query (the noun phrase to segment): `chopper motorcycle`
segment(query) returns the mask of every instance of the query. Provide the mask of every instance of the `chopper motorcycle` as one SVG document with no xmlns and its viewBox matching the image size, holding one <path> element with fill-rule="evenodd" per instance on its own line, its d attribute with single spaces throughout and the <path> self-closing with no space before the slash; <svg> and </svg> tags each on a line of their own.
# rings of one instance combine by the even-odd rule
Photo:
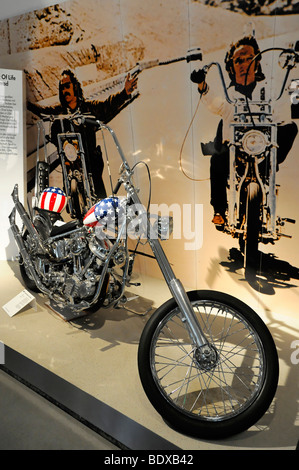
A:
<svg viewBox="0 0 299 470">
<path fill-rule="evenodd" d="M 248 70 L 255 60 L 259 59 L 262 54 L 272 51 L 279 51 L 279 65 L 286 70 L 281 89 L 276 99 L 268 97 L 263 86 L 260 91 L 259 99 L 250 100 L 246 97 L 233 99 L 229 96 L 220 65 L 217 61 L 204 66 L 203 70 L 207 73 L 213 65 L 217 65 L 226 100 L 234 109 L 233 117 L 230 123 L 230 137 L 228 145 L 229 159 L 229 164 L 227 186 L 227 208 L 224 225 L 216 225 L 217 229 L 238 239 L 240 251 L 243 255 L 243 264 L 245 271 L 245 277 L 250 276 L 259 269 L 259 255 L 258 248 L 259 244 L 274 244 L 282 237 L 292 238 L 283 232 L 286 223 L 295 223 L 294 219 L 278 216 L 277 211 L 277 202 L 279 187 L 277 183 L 278 157 L 279 148 L 278 138 L 279 126 L 273 112 L 273 105 L 282 98 L 290 72 L 296 65 L 299 60 L 298 47 L 298 41 L 293 49 L 288 49 L 271 47 L 257 54 L 248 65 Z M 203 153 L 208 154 L 209 144 L 202 144 Z M 293 139 L 290 134 L 286 139 Z"/>
<path fill-rule="evenodd" d="M 276 348 L 270 332 L 259 316 L 248 306 L 241 301 L 224 293 L 206 290 L 186 292 L 180 280 L 176 278 L 161 242 L 171 231 L 171 222 L 166 218 L 153 218 L 141 202 L 132 178 L 139 162 L 131 168 L 112 129 L 90 116 L 75 116 L 106 131 L 113 140 L 121 159 L 120 175 L 111 197 L 98 201 L 87 212 L 82 222 L 75 220 L 63 223 L 61 211 L 66 203 L 66 194 L 56 188 L 44 188 L 40 198 L 47 197 L 49 202 L 47 208 L 36 207 L 31 214 L 26 211 L 18 196 L 18 186 L 14 187 L 12 195 L 14 206 L 9 217 L 12 231 L 19 249 L 20 270 L 26 286 L 47 296 L 53 309 L 58 312 L 68 309 L 74 315 L 94 309 L 116 306 L 123 303 L 125 287 L 129 286 L 134 261 L 137 251 L 128 249 L 128 235 L 132 232 L 148 242 L 160 268 L 171 294 L 171 298 L 157 309 L 150 317 L 141 335 L 138 351 L 138 370 L 145 394 L 166 423 L 178 431 L 198 438 L 213 439 L 223 438 L 246 430 L 262 417 L 272 402 L 278 382 L 278 360 Z M 23 229 L 19 229 L 15 219 L 17 214 L 22 219 Z M 126 196 L 116 196 L 121 186 L 125 189 Z"/>
</svg>

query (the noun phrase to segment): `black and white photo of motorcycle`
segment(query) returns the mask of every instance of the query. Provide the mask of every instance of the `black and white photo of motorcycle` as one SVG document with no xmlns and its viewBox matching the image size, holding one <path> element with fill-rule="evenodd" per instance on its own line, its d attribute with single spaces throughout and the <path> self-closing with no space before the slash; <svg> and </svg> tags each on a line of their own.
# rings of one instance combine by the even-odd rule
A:
<svg viewBox="0 0 299 470">
<path fill-rule="evenodd" d="M 279 185 L 277 181 L 277 173 L 280 165 L 285 159 L 293 143 L 298 131 L 294 121 L 280 126 L 279 113 L 280 99 L 287 98 L 290 110 L 292 105 L 287 88 L 291 70 L 295 68 L 299 60 L 298 43 L 288 49 L 273 47 L 260 51 L 254 38 L 248 37 L 239 41 L 239 49 L 243 48 L 242 56 L 238 57 L 239 65 L 245 80 L 244 84 L 235 86 L 236 92 L 226 85 L 220 62 L 213 62 L 192 73 L 191 80 L 199 85 L 203 83 L 207 86 L 201 92 L 203 101 L 211 98 L 205 79 L 212 67 L 217 66 L 223 90 L 223 98 L 224 106 L 231 110 L 228 118 L 226 113 L 227 122 L 221 119 L 214 142 L 202 145 L 203 155 L 211 155 L 211 203 L 214 207 L 215 214 L 213 220 L 216 228 L 238 240 L 240 252 L 243 256 L 243 265 L 246 277 L 253 277 L 258 270 L 260 262 L 258 248 L 260 244 L 274 244 L 284 237 L 291 237 L 284 231 L 287 223 L 295 223 L 294 219 L 279 215 L 277 208 Z M 274 54 L 278 53 L 278 63 L 285 72 L 280 89 L 274 99 L 271 95 L 272 90 L 265 86 L 259 65 L 262 56 L 268 52 Z M 252 79 L 252 89 L 247 82 L 252 70 L 261 77 Z M 226 59 L 226 69 L 230 72 L 232 58 Z"/>
</svg>

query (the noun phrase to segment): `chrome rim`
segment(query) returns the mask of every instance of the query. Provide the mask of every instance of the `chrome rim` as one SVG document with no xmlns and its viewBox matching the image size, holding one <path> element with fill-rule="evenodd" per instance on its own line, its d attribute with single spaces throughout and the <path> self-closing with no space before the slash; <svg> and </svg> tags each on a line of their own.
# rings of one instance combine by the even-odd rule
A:
<svg viewBox="0 0 299 470">
<path fill-rule="evenodd" d="M 154 335 L 151 348 L 151 368 L 155 383 L 168 402 L 181 412 L 201 420 L 214 421 L 220 421 L 231 418 L 239 414 L 249 407 L 259 394 L 263 386 L 265 373 L 264 366 L 264 353 L 262 344 L 258 335 L 242 315 L 232 308 L 219 302 L 203 300 L 192 301 L 193 308 L 214 353 L 212 360 L 205 362 L 201 360 L 197 347 L 193 344 L 188 331 L 187 323 L 178 308 L 171 311 L 159 324 Z"/>
</svg>

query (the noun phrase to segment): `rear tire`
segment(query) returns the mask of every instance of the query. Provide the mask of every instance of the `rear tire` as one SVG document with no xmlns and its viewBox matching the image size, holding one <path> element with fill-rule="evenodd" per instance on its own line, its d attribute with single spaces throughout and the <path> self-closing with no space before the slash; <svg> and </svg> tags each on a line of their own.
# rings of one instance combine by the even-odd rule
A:
<svg viewBox="0 0 299 470">
<path fill-rule="evenodd" d="M 26 287 L 33 292 L 38 293 L 40 293 L 40 291 L 36 285 L 35 281 L 33 279 L 30 274 L 27 270 L 23 261 L 22 257 L 20 255 L 19 263 L 20 273 L 23 281 Z"/>
<path fill-rule="evenodd" d="M 40 291 L 36 285 L 36 284 L 29 271 L 27 270 L 22 257 L 21 254 L 19 258 L 19 263 L 20 273 L 23 281 L 26 287 L 33 292 L 38 293 L 40 293 Z M 22 236 L 23 242 L 26 243 L 26 240 L 29 235 L 27 229 Z"/>
</svg>

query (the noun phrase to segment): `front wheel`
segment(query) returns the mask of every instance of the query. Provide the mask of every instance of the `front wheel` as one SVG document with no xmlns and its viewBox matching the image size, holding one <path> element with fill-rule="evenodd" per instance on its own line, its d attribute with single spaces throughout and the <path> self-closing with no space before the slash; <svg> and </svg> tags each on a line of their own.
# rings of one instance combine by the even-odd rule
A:
<svg viewBox="0 0 299 470">
<path fill-rule="evenodd" d="M 242 432 L 257 422 L 267 410 L 275 394 L 278 381 L 278 359 L 275 344 L 268 329 L 258 315 L 244 303 L 233 297 L 222 293 L 211 291 L 191 291 L 188 295 L 199 323 L 210 345 L 214 357 L 210 360 L 203 360 L 202 355 L 190 337 L 186 319 L 173 299 L 165 303 L 155 312 L 146 325 L 141 337 L 138 353 L 138 365 L 140 377 L 145 393 L 154 407 L 171 427 L 180 432 L 194 437 L 208 439 L 219 439 Z"/>
</svg>

